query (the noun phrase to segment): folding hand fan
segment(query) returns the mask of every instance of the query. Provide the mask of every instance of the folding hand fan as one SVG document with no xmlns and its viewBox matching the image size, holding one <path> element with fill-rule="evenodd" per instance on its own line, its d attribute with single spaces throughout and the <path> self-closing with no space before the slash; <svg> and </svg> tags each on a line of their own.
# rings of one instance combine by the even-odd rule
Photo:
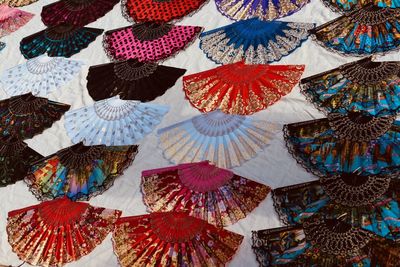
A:
<svg viewBox="0 0 400 267">
<path fill-rule="evenodd" d="M 48 26 L 53 26 L 57 25 L 61 23 L 67 23 L 73 25 L 77 27 L 82 27 L 99 19 L 112 10 L 115 5 L 120 1 L 118 0 L 61 0 L 50 4 L 43 7 L 41 15 L 43 23 Z"/>
<path fill-rule="evenodd" d="M 173 56 L 191 44 L 204 28 L 195 26 L 186 26 L 167 24 L 146 23 L 139 23 L 132 26 L 125 27 L 105 32 L 103 44 L 105 51 L 111 60 L 116 60 L 118 61 L 130 59 L 136 59 L 142 62 L 148 62 L 164 60 Z"/>
<path fill-rule="evenodd" d="M 82 108 L 65 113 L 65 128 L 73 143 L 77 143 L 81 141 L 86 145 L 96 145 L 103 144 L 109 146 L 131 145 L 136 143 L 141 140 L 144 136 L 152 131 L 161 121 L 163 117 L 168 111 L 169 107 L 156 104 L 144 103 L 128 100 L 122 100 L 117 96 L 96 102 L 93 106 Z"/>
<path fill-rule="evenodd" d="M 264 64 L 280 60 L 284 56 L 288 55 L 301 45 L 309 36 L 308 30 L 313 28 L 315 24 L 309 23 L 299 23 L 276 21 L 271 22 L 263 21 L 255 18 L 237 22 L 232 24 L 209 31 L 205 32 L 200 35 L 200 47 L 207 56 L 213 61 L 220 64 L 226 64 L 244 60 L 246 63 L 259 64 Z"/>
<path fill-rule="evenodd" d="M 196 11 L 202 7 L 208 0 L 141 0 L 122 0 L 122 8 L 124 17 L 129 21 L 134 22 L 151 22 L 164 23 L 169 22 L 176 19 L 180 19 Z"/>
<path fill-rule="evenodd" d="M 297 267 L 324 266 L 328 267 L 333 266 L 360 266 L 364 267 L 371 266 L 377 266 L 396 267 L 392 263 L 397 259 L 400 252 L 400 246 L 393 242 L 377 237 L 365 230 L 353 227 L 347 223 L 338 218 L 330 219 L 325 219 L 320 216 L 316 216 L 302 225 L 255 231 L 253 231 L 253 250 L 260 266 L 280 266 Z"/>
<path fill-rule="evenodd" d="M 178 68 L 160 65 L 153 63 L 142 63 L 133 59 L 125 61 L 105 64 L 90 67 L 87 79 L 87 88 L 91 97 L 96 101 L 105 99 L 113 96 L 118 95 L 125 100 L 138 100 L 144 102 L 152 101 L 159 96 L 163 95 L 166 91 L 175 84 L 178 78 L 184 74 L 187 70 Z"/>
<path fill-rule="evenodd" d="M 239 220 L 245 217 L 265 199 L 271 189 L 267 186 L 237 175 L 228 170 L 218 168 L 206 162 L 198 162 L 178 165 L 173 167 L 143 171 L 142 174 L 142 189 L 144 201 L 150 211 L 164 212 L 169 211 L 187 211 L 189 215 L 199 218 L 219 227 L 227 226 L 235 223 Z"/>
<path fill-rule="evenodd" d="M 320 45 L 328 49 L 337 53 L 355 56 L 361 56 L 397 50 L 400 44 L 400 35 L 398 32 L 400 29 L 399 23 L 400 15 L 400 10 L 389 8 L 381 8 L 369 5 L 363 8 L 344 15 L 332 21 L 317 27 L 310 31 Z"/>
<path fill-rule="evenodd" d="M 174 163 L 193 162 L 207 160 L 215 163 L 218 167 L 229 168 L 242 165 L 246 161 L 256 156 L 268 144 L 279 129 L 277 125 L 259 120 L 255 120 L 250 117 L 225 114 L 217 109 L 216 111 L 211 112 L 193 117 L 189 119 L 159 130 L 160 140 L 159 146 L 163 149 L 164 157 Z"/>
<path fill-rule="evenodd" d="M 8 217 L 7 230 L 9 242 L 13 250 L 18 256 L 22 260 L 32 265 L 45 266 L 60 266 L 77 260 L 93 251 L 96 246 L 100 244 L 112 230 L 114 224 L 121 214 L 121 211 L 99 207 L 93 207 L 87 203 L 79 202 L 73 202 L 65 198 L 43 202 L 40 204 L 9 212 Z"/>
<path fill-rule="evenodd" d="M 26 63 L 18 65 L 10 69 L 4 71 L 1 76 L 1 82 L 7 94 L 13 96 L 31 92 L 35 95 L 41 96 L 45 96 L 67 84 L 70 81 L 80 72 L 83 62 L 59 57 L 49 57 L 45 55 L 40 56 L 29 60 Z"/>
<path fill-rule="evenodd" d="M 347 212 L 351 225 L 358 227 L 382 237 L 396 241 L 400 241 L 400 211 L 399 206 L 400 196 L 399 185 L 400 187 L 399 173 L 396 172 L 388 175 L 382 175 L 360 176 L 353 174 L 346 174 L 330 176 L 325 177 L 321 180 L 274 189 L 273 191 L 274 206 L 282 221 L 287 224 L 293 224 L 300 223 L 305 221 L 314 214 L 319 213 L 329 217 L 334 217 Z"/>
<path fill-rule="evenodd" d="M 0 188 L 8 185 L 13 184 L 18 181 L 23 179 L 23 178 L 29 170 L 30 163 L 39 159 L 43 157 L 33 149 L 29 148 L 27 144 L 13 137 L 1 139 L 0 150 Z"/>
<path fill-rule="evenodd" d="M 363 175 L 377 174 L 383 172 L 385 168 L 391 167 L 394 170 L 399 170 L 400 166 L 400 156 L 399 132 L 400 122 L 395 120 L 395 116 L 385 116 L 375 117 L 355 112 L 351 112 L 347 114 L 332 113 L 325 119 L 321 119 L 285 125 L 284 130 L 286 143 L 290 153 L 295 157 L 298 162 L 309 171 L 319 176 L 323 176 L 339 172 L 352 173 Z"/>
<path fill-rule="evenodd" d="M 385 114 L 396 114 L 400 108 L 400 62 L 373 62 L 370 57 L 358 61 L 343 65 L 337 68 L 301 80 L 300 85 L 303 94 L 321 110 L 328 112 L 337 112 L 344 113 L 348 111 L 358 111 L 367 112 L 372 115 Z"/>
<path fill-rule="evenodd" d="M 255 0 L 251 1 L 245 0 L 215 0 L 218 11 L 228 18 L 235 20 L 241 20 L 248 19 L 256 17 L 262 20 L 273 20 L 287 16 L 291 15 L 300 10 L 304 6 L 309 3 L 310 0 L 279 0 L 275 1 L 261 0 Z"/>
<path fill-rule="evenodd" d="M 34 15 L 34 14 L 13 8 L 12 8 L 5 4 L 1 4 L 0 7 L 0 38 L 10 34 L 18 29 L 23 26 L 31 20 Z"/>
<path fill-rule="evenodd" d="M 29 185 L 31 192 L 40 200 L 46 200 L 66 196 L 73 200 L 87 200 L 94 196 L 102 193 L 112 186 L 115 179 L 123 174 L 123 171 L 131 165 L 137 153 L 138 146 L 119 146 L 115 147 L 97 146 L 85 146 L 81 143 L 61 150 L 47 157 L 32 163 L 30 171 L 25 178 L 25 182 Z"/>
<path fill-rule="evenodd" d="M 36 2 L 39 0 L 0 0 L 0 4 L 5 4 L 11 7 L 18 7 L 25 6 Z"/>
<path fill-rule="evenodd" d="M 59 25 L 50 27 L 45 30 L 36 33 L 22 39 L 20 45 L 21 52 L 25 58 L 33 58 L 46 53 L 51 57 L 69 57 L 88 47 L 90 43 L 94 41 L 98 36 L 102 34 L 103 30 L 94 28 L 77 28 L 69 24 L 59 24 Z"/>
<path fill-rule="evenodd" d="M 400 2 L 393 0 L 350 0 L 352 1 L 344 0 L 322 0 L 323 3 L 328 7 L 335 12 L 338 12 L 343 13 L 359 9 L 367 5 L 371 5 L 371 4 L 381 8 L 389 7 L 390 8 L 399 8 L 400 6 Z"/>
<path fill-rule="evenodd" d="M 140 216 L 124 217 L 117 220 L 113 236 L 114 250 L 121 266 L 126 267 L 175 266 L 190 266 L 221 267 L 231 260 L 242 242 L 243 236 L 214 226 L 209 224 L 205 221 L 190 216 L 181 212 L 170 212 L 166 213 L 154 213 Z"/>
<path fill-rule="evenodd" d="M 304 65 L 246 65 L 242 62 L 226 65 L 202 72 L 183 77 L 183 88 L 187 97 L 193 106 L 203 112 L 208 112 L 216 109 L 220 109 L 226 113 L 232 114 L 249 115 L 264 109 L 273 104 L 292 90 L 299 80 L 304 70 Z"/>
<path fill-rule="evenodd" d="M 70 107 L 69 105 L 49 100 L 45 98 L 36 97 L 29 93 L 22 95 L 13 97 L 0 101 L 0 137 L 14 136 L 19 139 L 27 139 L 41 133 L 46 129 L 51 127 L 53 123 L 61 118 L 61 117 Z"/>
</svg>

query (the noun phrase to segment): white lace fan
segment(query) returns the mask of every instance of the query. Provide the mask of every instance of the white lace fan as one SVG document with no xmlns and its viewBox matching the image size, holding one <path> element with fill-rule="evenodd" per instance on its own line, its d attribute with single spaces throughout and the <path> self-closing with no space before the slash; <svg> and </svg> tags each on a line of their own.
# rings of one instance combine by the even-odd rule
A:
<svg viewBox="0 0 400 267">
<path fill-rule="evenodd" d="M 49 57 L 45 54 L 29 60 L 27 62 L 16 66 L 3 72 L 1 78 L 2 87 L 8 95 L 12 96 L 19 95 L 31 92 L 34 96 L 45 96 L 67 84 L 69 82 L 80 72 L 81 68 L 84 63 L 80 61 L 59 57 Z"/>
<path fill-rule="evenodd" d="M 159 130 L 158 133 L 160 137 L 160 147 L 163 149 L 165 158 L 175 163 L 192 162 L 207 160 L 222 168 L 229 168 L 242 165 L 246 161 L 252 158 L 265 147 L 281 128 L 276 124 L 254 119 L 248 116 L 234 115 L 225 114 L 219 110 L 215 111 L 203 114 Z"/>
<path fill-rule="evenodd" d="M 168 112 L 169 107 L 161 105 L 129 100 L 121 100 L 118 95 L 117 96 L 96 102 L 93 106 L 85 107 L 67 112 L 65 115 L 65 127 L 69 136 L 74 144 L 83 141 L 85 145 L 98 145 L 103 144 L 109 146 L 131 145 L 136 143 L 153 130 L 156 125 L 160 123 L 163 117 Z"/>
</svg>

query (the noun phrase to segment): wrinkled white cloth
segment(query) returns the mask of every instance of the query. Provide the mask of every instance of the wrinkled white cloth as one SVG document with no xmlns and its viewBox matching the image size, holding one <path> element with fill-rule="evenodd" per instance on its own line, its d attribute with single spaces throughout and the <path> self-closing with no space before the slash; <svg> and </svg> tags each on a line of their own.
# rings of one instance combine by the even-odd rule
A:
<svg viewBox="0 0 400 267">
<path fill-rule="evenodd" d="M 142 170 L 173 165 L 164 159 L 158 145 L 156 130 L 191 117 L 200 113 L 185 98 L 182 88 L 182 81 L 180 78 L 174 87 L 168 90 L 166 94 L 156 99 L 155 103 L 170 105 L 170 111 L 153 132 L 141 141 L 138 154 L 132 166 L 115 183 L 108 191 L 90 200 L 91 205 L 123 210 L 123 216 L 141 215 L 146 212 L 140 189 L 140 175 Z M 285 147 L 282 134 L 278 134 L 271 144 L 255 158 L 232 170 L 238 174 L 268 185 L 274 188 L 316 179 L 296 163 Z M 86 89 L 86 77 L 89 66 L 110 62 L 102 47 L 102 37 L 99 37 L 87 48 L 71 58 L 82 60 L 86 63 L 79 76 L 66 86 L 50 94 L 48 98 L 71 105 L 71 110 L 94 104 Z M 229 266 L 258 266 L 251 248 L 251 231 L 261 229 L 277 227 L 281 225 L 273 207 L 272 199 L 268 196 L 251 214 L 228 229 L 246 236 L 243 243 Z M 7 212 L 39 203 L 23 181 L 0 190 L 0 264 L 16 266 L 21 262 L 13 252 L 7 240 L 6 227 Z M 269 108 L 254 115 L 257 119 L 261 119 L 282 124 L 314 119 L 324 117 L 300 94 L 298 85 L 291 93 Z M 299 48 L 276 64 L 306 64 L 304 77 L 318 73 L 358 59 L 353 57 L 347 57 L 331 53 L 309 39 Z M 41 0 L 21 9 L 34 13 L 35 17 L 25 26 L 16 32 L 2 39 L 8 45 L 0 53 L 0 72 L 25 62 L 19 50 L 19 43 L 22 38 L 42 30 L 45 28 L 40 18 L 40 13 L 43 6 L 55 1 L 47 0 Z M 63 118 L 49 129 L 27 141 L 31 147 L 46 156 L 72 144 L 65 131 Z M 198 39 L 193 45 L 161 64 L 187 69 L 186 75 L 206 70 L 217 66 L 205 56 L 198 46 Z M 93 252 L 77 261 L 67 265 L 71 267 L 109 267 L 118 266 L 117 258 L 113 252 L 111 234 Z M 212 0 L 197 13 L 178 22 L 183 25 L 198 25 L 210 30 L 233 22 L 223 16 L 217 11 L 214 1 Z M 340 16 L 327 8 L 318 0 L 313 0 L 299 12 L 280 20 L 299 22 L 314 22 L 318 25 Z M 117 4 L 110 13 L 87 26 L 109 30 L 130 25 L 121 15 L 120 4 Z M 400 60 L 398 51 L 377 60 Z M 1 89 L 0 96 L 3 99 L 8 97 Z"/>
</svg>

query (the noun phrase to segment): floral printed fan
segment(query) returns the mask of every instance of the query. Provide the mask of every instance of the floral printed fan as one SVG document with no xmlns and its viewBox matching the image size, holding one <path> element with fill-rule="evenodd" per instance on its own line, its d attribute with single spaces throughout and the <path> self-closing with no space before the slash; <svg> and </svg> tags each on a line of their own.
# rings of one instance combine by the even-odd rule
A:
<svg viewBox="0 0 400 267">
<path fill-rule="evenodd" d="M 14 8 L 12 8 L 5 4 L 1 4 L 1 0 L 0 3 L 0 38 L 10 34 L 15 31 L 17 30 L 26 24 L 33 18 L 34 14 Z"/>
</svg>

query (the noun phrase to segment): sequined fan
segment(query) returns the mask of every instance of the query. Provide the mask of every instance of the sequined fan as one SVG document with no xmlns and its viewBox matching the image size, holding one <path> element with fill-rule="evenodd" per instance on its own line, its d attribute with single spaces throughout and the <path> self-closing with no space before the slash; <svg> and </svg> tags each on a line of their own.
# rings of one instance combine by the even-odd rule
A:
<svg viewBox="0 0 400 267">
<path fill-rule="evenodd" d="M 0 4 L 5 4 L 11 7 L 20 7 L 24 6 L 29 5 L 38 1 L 39 0 L 0 0 Z"/>
<path fill-rule="evenodd" d="M 45 25 L 50 26 L 55 26 L 61 23 L 67 23 L 73 25 L 77 27 L 82 27 L 99 19 L 112 10 L 115 5 L 120 1 L 118 0 L 60 0 L 60 1 L 52 3 L 43 7 L 41 14 L 42 20 Z"/>
<path fill-rule="evenodd" d="M 102 193 L 112 186 L 115 179 L 123 174 L 123 171 L 131 165 L 138 150 L 138 146 L 114 146 L 110 147 L 102 146 L 84 146 L 82 142 L 61 150 L 47 157 L 32 163 L 31 168 L 25 179 L 33 194 L 40 200 L 46 200 L 66 196 L 73 200 L 87 200 L 94 196 Z"/>
<path fill-rule="evenodd" d="M 343 54 L 355 56 L 361 56 L 397 50 L 400 45 L 400 26 L 399 22 L 400 16 L 400 10 L 388 8 L 381 8 L 369 5 L 363 8 L 342 16 L 334 20 L 313 29 L 310 32 L 320 45 L 332 51 Z"/>
<path fill-rule="evenodd" d="M 279 129 L 276 124 L 270 123 L 244 116 L 225 114 L 217 109 L 216 111 L 211 112 L 196 116 L 189 119 L 159 130 L 160 142 L 159 146 L 163 151 L 164 157 L 174 163 L 178 163 L 193 162 L 207 160 L 214 163 L 219 167 L 224 168 L 230 168 L 241 165 L 246 161 L 254 157 L 267 146 Z"/>
<path fill-rule="evenodd" d="M 393 263 L 399 259 L 400 247 L 398 244 L 388 241 L 376 236 L 365 230 L 353 227 L 346 222 L 338 218 L 334 219 L 326 219 L 320 216 L 316 216 L 301 225 L 256 231 L 253 230 L 252 247 L 260 266 L 283 266 L 298 267 L 321 266 L 378 266 L 395 267 Z"/>
<path fill-rule="evenodd" d="M 31 138 L 36 135 L 41 133 L 46 129 L 51 127 L 53 123 L 61 118 L 61 117 L 70 107 L 69 105 L 49 100 L 49 99 L 34 96 L 29 93 L 22 95 L 13 97 L 0 101 L 0 137 L 14 136 L 21 140 Z"/>
<path fill-rule="evenodd" d="M 164 23 L 169 22 L 173 20 L 180 19 L 184 17 L 193 13 L 202 7 L 209 0 L 141 0 L 122 0 L 122 12 L 124 16 L 128 21 L 135 22 L 153 22 Z"/>
<path fill-rule="evenodd" d="M 183 88 L 187 97 L 193 106 L 203 112 L 208 112 L 217 109 L 221 109 L 224 113 L 234 114 L 249 115 L 261 110 L 265 109 L 276 102 L 283 96 L 289 93 L 298 82 L 304 70 L 304 65 L 247 65 L 242 62 L 225 65 L 212 69 L 183 77 Z"/>
<path fill-rule="evenodd" d="M 169 211 L 187 211 L 189 215 L 199 218 L 219 227 L 227 226 L 235 223 L 239 220 L 244 218 L 264 200 L 268 194 L 270 190 L 268 186 L 258 183 L 237 175 L 228 170 L 215 167 L 207 162 L 200 162 L 196 163 L 189 163 L 165 168 L 143 171 L 142 174 L 142 191 L 144 195 L 143 199 L 150 211 L 164 212 Z"/>
<path fill-rule="evenodd" d="M 284 130 L 286 143 L 290 153 L 294 156 L 299 163 L 309 171 L 319 176 L 323 176 L 339 172 L 352 173 L 356 173 L 362 175 L 377 174 L 382 172 L 386 168 L 400 169 L 400 161 L 399 130 L 400 122 L 395 120 L 395 116 L 382 116 L 376 117 L 356 112 L 350 112 L 347 114 L 333 113 L 329 114 L 327 118 L 285 125 Z"/>
<path fill-rule="evenodd" d="M 218 10 L 225 16 L 231 19 L 236 20 L 241 20 L 248 19 L 256 17 L 262 20 L 273 20 L 294 14 L 298 11 L 304 6 L 309 3 L 310 0 L 277 0 L 273 1 L 265 0 L 255 0 L 251 1 L 245 0 L 215 0 L 216 5 Z"/>
<path fill-rule="evenodd" d="M 400 241 L 400 186 L 399 173 L 395 172 L 388 175 L 382 175 L 360 176 L 353 174 L 347 174 L 328 176 L 321 179 L 322 180 L 273 189 L 273 194 L 274 206 L 282 221 L 287 224 L 293 224 L 305 222 L 309 217 L 318 212 L 330 217 L 337 217 L 343 214 L 348 214 L 351 225 L 358 227 L 382 237 L 396 241 Z"/>
<path fill-rule="evenodd" d="M 95 102 L 93 106 L 85 107 L 67 112 L 65 116 L 65 128 L 73 143 L 77 143 L 83 141 L 85 145 L 98 145 L 103 144 L 109 146 L 113 146 L 130 145 L 138 143 L 142 138 L 153 130 L 161 121 L 163 117 L 168 111 L 169 107 L 156 104 L 146 103 L 130 100 L 121 100 L 116 96 L 111 98 Z"/>
<path fill-rule="evenodd" d="M 30 59 L 46 53 L 51 57 L 69 57 L 80 52 L 83 49 L 87 48 L 98 36 L 102 34 L 103 30 L 94 28 L 76 28 L 72 25 L 66 24 L 59 24 L 59 25 L 50 27 L 44 30 L 24 38 L 21 40 L 20 47 L 21 52 L 25 58 Z"/>
<path fill-rule="evenodd" d="M 93 251 L 106 237 L 112 230 L 114 224 L 121 214 L 121 211 L 92 206 L 87 203 L 79 202 L 73 202 L 65 198 L 44 202 L 40 204 L 12 211 L 8 213 L 7 233 L 9 242 L 13 250 L 18 256 L 22 260 L 32 265 L 41 266 L 60 266 L 77 260 Z"/>
<path fill-rule="evenodd" d="M 114 250 L 122 267 L 135 267 L 168 266 L 174 265 L 179 266 L 199 266 L 212 267 L 216 266 L 221 267 L 231 260 L 243 239 L 243 236 L 214 226 L 209 224 L 205 221 L 195 218 L 181 212 L 170 212 L 166 213 L 153 213 L 148 215 L 124 217 L 117 220 L 113 236 Z"/>
<path fill-rule="evenodd" d="M 395 8 L 399 8 L 400 6 L 400 2 L 393 0 L 350 0 L 352 1 L 344 0 L 322 0 L 323 3 L 333 11 L 343 13 L 348 12 L 359 9 L 363 7 L 371 4 L 381 8 L 387 8 L 385 7 Z"/>
<path fill-rule="evenodd" d="M 186 26 L 167 24 L 145 23 L 139 23 L 132 26 L 125 27 L 105 32 L 103 44 L 106 52 L 110 59 L 120 61 L 130 59 L 136 59 L 142 62 L 152 62 L 162 60 L 164 60 L 173 56 L 188 46 L 195 40 L 202 30 L 202 27 L 192 26 Z"/>
<path fill-rule="evenodd" d="M 118 95 L 123 99 L 128 100 L 138 100 L 144 102 L 151 101 L 162 95 L 175 84 L 178 78 L 184 74 L 187 70 L 178 68 L 160 65 L 153 63 L 142 63 L 135 60 L 131 59 L 126 61 L 104 64 L 90 67 L 87 79 L 87 88 L 91 97 L 96 101 L 101 100 Z"/>
<path fill-rule="evenodd" d="M 5 4 L 1 4 L 3 5 L 0 5 L 0 38 L 10 34 L 23 26 L 31 20 L 34 15 L 34 14 L 14 8 L 12 8 Z"/>
<path fill-rule="evenodd" d="M 27 144 L 13 137 L 1 139 L 0 150 L 0 188 L 15 183 L 23 178 L 29 170 L 30 164 L 32 162 L 40 159 L 42 156 L 34 150 L 30 148 Z"/>
<path fill-rule="evenodd" d="M 385 114 L 396 114 L 400 108 L 400 62 L 373 62 L 370 57 L 358 61 L 343 65 L 335 69 L 324 72 L 301 80 L 300 84 L 303 94 L 318 107 L 321 111 L 346 113 L 348 111 L 358 111 L 367 112 L 372 115 Z"/>
<path fill-rule="evenodd" d="M 264 64 L 280 60 L 284 56 L 288 55 L 301 45 L 309 36 L 308 30 L 313 28 L 315 24 L 309 23 L 299 23 L 276 21 L 271 22 L 263 21 L 255 18 L 237 22 L 232 24 L 209 31 L 205 32 L 200 35 L 200 47 L 207 56 L 213 61 L 220 64 L 227 64 L 243 60 L 247 63 L 256 64 Z"/>
<path fill-rule="evenodd" d="M 84 62 L 58 57 L 50 57 L 43 55 L 29 60 L 25 63 L 16 66 L 3 72 L 1 78 L 1 82 L 6 93 L 12 96 L 23 94 L 30 92 L 35 95 L 41 96 L 45 96 L 54 91 L 64 86 L 78 75 Z"/>
</svg>

